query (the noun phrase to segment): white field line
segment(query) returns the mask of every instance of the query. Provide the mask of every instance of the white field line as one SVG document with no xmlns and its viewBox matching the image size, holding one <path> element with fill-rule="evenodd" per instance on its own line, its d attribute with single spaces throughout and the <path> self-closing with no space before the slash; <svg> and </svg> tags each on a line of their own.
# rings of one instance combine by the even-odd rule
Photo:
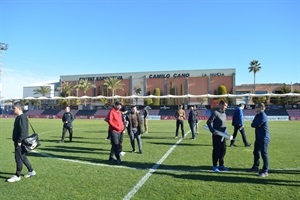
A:
<svg viewBox="0 0 300 200">
<path fill-rule="evenodd" d="M 183 139 L 184 138 L 182 138 L 178 140 L 166 153 L 149 171 L 147 173 L 132 189 L 132 190 L 122 199 L 127 200 L 131 199 L 134 195 L 143 185 L 148 179 L 157 169 L 163 162 L 171 153 L 176 147 Z M 185 136 L 191 131 L 189 131 L 183 136 L 187 137 Z"/>
<path fill-rule="evenodd" d="M 59 158 L 48 154 L 35 151 L 32 152 L 42 155 L 46 157 L 60 160 L 64 161 L 77 163 L 91 165 L 106 167 L 119 168 L 128 169 L 132 169 L 137 170 L 135 169 L 144 170 L 149 170 L 145 176 L 132 188 L 132 190 L 122 199 L 127 200 L 131 199 L 134 195 L 144 184 L 155 171 L 180 172 L 202 172 L 215 173 L 211 170 L 200 170 L 202 169 L 196 170 L 184 170 L 164 169 L 158 169 L 159 167 L 177 146 L 178 144 L 182 142 L 183 138 L 181 138 L 174 144 L 158 162 L 150 169 L 141 168 L 129 167 L 118 165 L 111 165 L 99 163 L 95 163 L 86 161 L 73 160 L 71 159 Z M 280 169 L 272 169 L 269 171 L 283 171 L 283 170 L 287 171 L 300 170 L 300 168 L 284 168 Z M 220 174 L 224 173 L 229 174 L 234 173 L 250 173 L 242 170 L 240 171 L 231 171 L 221 172 Z M 186 138 L 186 135 L 191 132 L 189 130 L 185 135 Z M 46 131 L 48 132 L 44 132 L 42 133 L 52 132 L 54 131 Z M 200 120 L 199 123 L 201 122 Z"/>
<path fill-rule="evenodd" d="M 45 157 L 59 160 L 69 162 L 77 163 L 81 164 L 98 166 L 105 167 L 115 168 L 119 168 L 135 170 L 150 170 L 154 168 L 148 169 L 149 168 L 130 167 L 119 165 L 115 165 L 99 163 L 95 163 L 87 161 L 83 161 L 75 160 L 71 159 L 61 158 L 51 155 L 33 150 L 32 153 L 35 153 L 41 155 Z M 180 172 L 184 173 L 191 172 L 203 172 L 216 173 L 211 170 L 196 169 L 194 170 L 174 169 L 170 168 L 171 169 L 157 169 L 154 171 L 165 172 Z M 300 167 L 298 168 L 286 168 L 270 169 L 270 171 L 288 171 L 299 170 L 300 172 Z M 229 167 L 229 171 L 220 172 L 220 174 L 224 173 L 229 174 L 234 173 L 232 174 L 241 173 L 245 173 L 249 174 L 249 172 L 244 171 L 246 170 L 232 171 Z"/>
</svg>

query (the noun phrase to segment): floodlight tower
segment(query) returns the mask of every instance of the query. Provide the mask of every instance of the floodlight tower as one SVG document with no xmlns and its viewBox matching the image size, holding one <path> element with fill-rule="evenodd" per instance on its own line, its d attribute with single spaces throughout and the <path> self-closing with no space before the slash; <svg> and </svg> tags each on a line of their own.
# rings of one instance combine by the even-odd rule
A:
<svg viewBox="0 0 300 200">
<path fill-rule="evenodd" d="M 2 90 L 2 71 L 3 61 L 2 63 L 3 56 L 3 52 L 7 50 L 8 48 L 8 44 L 4 43 L 1 43 L 0 41 L 0 106 L 2 106 L 1 103 L 2 98 L 1 100 Z"/>
</svg>

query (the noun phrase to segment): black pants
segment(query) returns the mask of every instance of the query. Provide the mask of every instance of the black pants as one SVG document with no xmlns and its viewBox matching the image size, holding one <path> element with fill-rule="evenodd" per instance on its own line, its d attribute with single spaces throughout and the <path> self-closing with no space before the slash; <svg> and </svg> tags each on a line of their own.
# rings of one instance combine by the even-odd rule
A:
<svg viewBox="0 0 300 200">
<path fill-rule="evenodd" d="M 180 125 L 181 129 L 182 137 L 184 137 L 184 121 L 182 120 L 178 120 L 177 118 L 176 123 L 176 138 L 178 135 L 179 127 Z"/>
<path fill-rule="evenodd" d="M 113 158 L 114 154 L 117 160 L 121 159 L 120 158 L 120 152 L 122 151 L 122 147 L 123 135 L 122 133 L 117 133 L 119 132 L 112 131 L 110 135 L 111 135 L 111 145 L 110 158 Z"/>
<path fill-rule="evenodd" d="M 219 166 L 225 165 L 224 164 L 224 159 L 226 152 L 226 139 L 225 139 L 222 141 L 221 142 L 222 138 L 221 136 L 213 135 L 212 137 L 213 147 L 212 158 L 213 166 L 217 166 L 217 165 L 219 161 Z"/>
<path fill-rule="evenodd" d="M 239 130 L 242 136 L 243 142 L 245 146 L 249 144 L 248 143 L 245 132 L 245 129 L 240 126 L 234 126 L 233 139 L 235 139 L 237 135 L 237 134 Z M 233 145 L 235 141 L 236 140 L 231 140 L 231 145 Z"/>
<path fill-rule="evenodd" d="M 32 173 L 33 169 L 27 157 L 25 152 L 27 151 L 23 150 L 22 151 L 22 146 L 18 146 L 18 144 L 16 143 L 14 144 L 15 148 L 15 153 L 16 169 L 16 173 L 15 175 L 19 177 L 20 176 L 21 176 L 22 169 L 23 167 L 23 163 L 27 168 L 30 173 L 31 171 Z"/>
<path fill-rule="evenodd" d="M 72 142 L 73 130 L 73 128 L 72 127 L 68 127 L 64 125 L 63 128 L 61 141 L 64 141 L 65 139 L 66 132 L 68 129 L 69 135 L 69 141 Z"/>
</svg>

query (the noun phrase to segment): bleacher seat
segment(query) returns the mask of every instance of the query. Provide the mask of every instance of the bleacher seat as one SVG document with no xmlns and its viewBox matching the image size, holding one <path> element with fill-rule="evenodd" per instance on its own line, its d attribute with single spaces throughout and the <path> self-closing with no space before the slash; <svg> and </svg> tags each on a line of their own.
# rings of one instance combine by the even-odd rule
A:
<svg viewBox="0 0 300 200">
<path fill-rule="evenodd" d="M 45 110 L 40 114 L 43 115 L 56 115 L 62 110 L 51 109 L 47 109 Z"/>
</svg>

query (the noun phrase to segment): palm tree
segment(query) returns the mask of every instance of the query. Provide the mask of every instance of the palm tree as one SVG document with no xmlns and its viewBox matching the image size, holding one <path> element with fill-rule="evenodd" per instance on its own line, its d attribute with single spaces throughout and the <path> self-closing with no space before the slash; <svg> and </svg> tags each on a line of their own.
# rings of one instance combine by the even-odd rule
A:
<svg viewBox="0 0 300 200">
<path fill-rule="evenodd" d="M 63 82 L 57 89 L 61 92 L 61 96 L 65 97 L 67 96 L 71 96 L 71 93 L 75 90 L 75 86 L 71 85 L 73 84 L 69 82 Z"/>
<path fill-rule="evenodd" d="M 93 86 L 94 85 L 87 80 L 81 79 L 77 85 L 74 87 L 76 88 L 82 91 L 83 91 L 83 95 L 86 95 L 86 92 L 92 88 Z M 85 107 L 86 105 L 86 98 L 85 100 Z"/>
<path fill-rule="evenodd" d="M 42 97 L 44 97 L 52 91 L 52 89 L 48 86 L 39 86 L 41 87 L 33 90 L 34 94 L 41 94 Z"/>
<path fill-rule="evenodd" d="M 48 86 L 39 86 L 41 87 L 33 90 L 34 92 L 34 94 L 41 94 L 42 97 L 44 97 L 53 90 Z"/>
<path fill-rule="evenodd" d="M 252 60 L 250 63 L 250 67 L 248 67 L 249 73 L 252 72 L 253 72 L 254 76 L 254 89 L 253 93 L 255 93 L 255 87 L 256 73 L 260 71 L 261 67 L 260 65 L 262 64 L 257 60 Z"/>
<path fill-rule="evenodd" d="M 105 78 L 103 85 L 106 85 L 108 89 L 110 89 L 112 93 L 112 96 L 115 96 L 117 88 L 118 89 L 124 90 L 123 88 L 124 84 L 121 81 L 121 80 L 115 77 L 110 77 L 106 79 Z"/>
</svg>

